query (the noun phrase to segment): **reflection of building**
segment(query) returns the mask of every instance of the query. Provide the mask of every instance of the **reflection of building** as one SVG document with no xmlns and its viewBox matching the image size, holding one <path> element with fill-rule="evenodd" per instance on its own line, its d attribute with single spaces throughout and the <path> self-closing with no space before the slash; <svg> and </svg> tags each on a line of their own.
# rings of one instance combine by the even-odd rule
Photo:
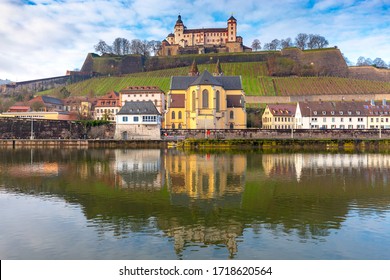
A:
<svg viewBox="0 0 390 280">
<path fill-rule="evenodd" d="M 175 224 L 174 220 L 169 226 L 169 229 L 165 231 L 168 236 L 174 238 L 174 247 L 177 254 L 179 254 L 185 250 L 186 246 L 190 243 L 199 243 L 207 245 L 211 244 L 216 245 L 224 244 L 227 248 L 229 252 L 231 257 L 238 252 L 236 237 L 242 236 L 244 225 L 241 223 L 231 219 L 229 227 L 220 228 L 213 226 L 198 225 L 194 226 L 182 226 Z"/>
<path fill-rule="evenodd" d="M 245 177 L 247 165 L 247 155 L 190 154 L 176 153 L 176 151 L 169 151 L 165 158 L 165 162 L 167 185 L 171 196 L 171 200 L 173 204 L 185 207 L 198 207 L 204 211 L 209 211 L 214 212 L 217 207 L 239 207 L 242 202 L 242 197 L 245 187 Z M 194 226 L 186 226 L 174 220 L 166 221 L 169 224 L 160 225 L 169 236 L 174 238 L 175 249 L 178 254 L 184 250 L 188 244 L 195 243 L 199 243 L 209 245 L 219 245 L 224 244 L 232 257 L 237 251 L 237 237 L 242 235 L 244 225 L 233 218 L 227 217 L 220 218 L 225 222 L 221 225 L 214 223 L 211 225 L 204 221 Z"/>
<path fill-rule="evenodd" d="M 276 176 L 295 177 L 299 181 L 306 170 L 309 170 L 315 174 L 340 173 L 340 172 L 358 170 L 366 170 L 367 174 L 377 171 L 387 178 L 387 172 L 381 172 L 385 169 L 390 171 L 390 156 L 383 154 L 265 154 L 262 156 L 262 160 L 265 176 L 270 177 Z"/>
<path fill-rule="evenodd" d="M 244 190 L 246 166 L 246 155 L 241 155 L 221 156 L 210 154 L 203 155 L 197 154 L 188 155 L 182 154 L 167 154 L 165 158 L 165 164 L 167 172 L 167 177 L 168 187 L 172 195 L 183 194 L 191 198 L 204 199 L 211 199 L 221 197 L 225 195 L 241 194 Z"/>
<path fill-rule="evenodd" d="M 157 149 L 127 149 L 125 150 L 115 150 L 115 170 L 117 177 L 117 184 L 123 188 L 128 188 L 157 189 L 161 189 L 164 184 L 164 170 L 162 166 L 161 154 L 161 150 Z"/>
</svg>

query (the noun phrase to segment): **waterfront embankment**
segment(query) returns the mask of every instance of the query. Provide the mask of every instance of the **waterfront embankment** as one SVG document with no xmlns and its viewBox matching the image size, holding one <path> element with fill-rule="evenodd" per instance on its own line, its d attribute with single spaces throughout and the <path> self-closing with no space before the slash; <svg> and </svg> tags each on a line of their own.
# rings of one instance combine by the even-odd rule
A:
<svg viewBox="0 0 390 280">
<path fill-rule="evenodd" d="M 311 151 L 319 150 L 324 151 L 373 151 L 390 152 L 390 139 L 276 139 L 278 138 L 270 139 L 194 139 L 192 138 L 174 142 L 163 140 L 61 140 L 22 139 L 14 140 L 10 139 L 4 140 L 0 140 L 0 147 L 7 148 L 42 148 L 46 147 L 55 148 L 78 148 L 82 149 L 95 148 L 176 148 L 194 150 L 216 150 L 220 149 L 237 150 L 246 149 L 267 150 L 271 150 Z"/>
</svg>

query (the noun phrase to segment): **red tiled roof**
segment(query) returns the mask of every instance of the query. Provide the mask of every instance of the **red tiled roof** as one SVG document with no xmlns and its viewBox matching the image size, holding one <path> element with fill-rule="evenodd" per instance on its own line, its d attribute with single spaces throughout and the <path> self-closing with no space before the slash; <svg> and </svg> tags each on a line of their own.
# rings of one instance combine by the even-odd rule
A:
<svg viewBox="0 0 390 280">
<path fill-rule="evenodd" d="M 296 105 L 294 104 L 271 104 L 267 105 L 271 113 L 275 116 L 294 116 L 296 111 Z"/>
</svg>

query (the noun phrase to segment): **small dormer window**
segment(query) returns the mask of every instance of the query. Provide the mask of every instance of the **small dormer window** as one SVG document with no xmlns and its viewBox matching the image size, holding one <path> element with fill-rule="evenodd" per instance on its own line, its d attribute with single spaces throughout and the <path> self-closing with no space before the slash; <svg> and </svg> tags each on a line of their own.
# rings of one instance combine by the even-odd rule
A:
<svg viewBox="0 0 390 280">
<path fill-rule="evenodd" d="M 322 111 L 322 114 L 325 115 L 326 115 L 326 111 Z"/>
<path fill-rule="evenodd" d="M 362 113 L 360 111 L 356 111 L 356 114 L 359 115 Z"/>
<path fill-rule="evenodd" d="M 351 115 L 353 113 L 350 111 L 348 111 L 348 115 Z"/>
<path fill-rule="evenodd" d="M 339 111 L 339 114 L 342 115 L 343 115 L 343 111 Z"/>
<path fill-rule="evenodd" d="M 334 115 L 336 113 L 333 111 L 331 111 L 331 115 Z"/>
<path fill-rule="evenodd" d="M 316 115 L 317 115 L 317 111 L 314 111 L 313 114 Z"/>
</svg>

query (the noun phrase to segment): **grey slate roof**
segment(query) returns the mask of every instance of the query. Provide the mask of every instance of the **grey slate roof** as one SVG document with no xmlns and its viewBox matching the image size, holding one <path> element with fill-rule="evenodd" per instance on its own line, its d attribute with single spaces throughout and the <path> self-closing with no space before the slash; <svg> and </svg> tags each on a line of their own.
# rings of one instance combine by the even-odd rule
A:
<svg viewBox="0 0 390 280">
<path fill-rule="evenodd" d="M 171 90 L 187 90 L 190 86 L 197 85 L 211 85 L 222 86 L 226 90 L 241 90 L 242 88 L 241 80 L 240 76 L 218 76 L 214 77 L 206 70 L 199 76 L 173 76 L 171 79 Z"/>
<path fill-rule="evenodd" d="M 53 97 L 42 95 L 42 99 L 44 103 L 47 103 L 59 105 L 63 105 L 63 101 L 60 99 Z"/>
<path fill-rule="evenodd" d="M 118 115 L 160 115 L 160 114 L 152 101 L 131 101 L 129 102 L 125 102 L 125 104 L 120 110 L 117 114 Z"/>
</svg>

